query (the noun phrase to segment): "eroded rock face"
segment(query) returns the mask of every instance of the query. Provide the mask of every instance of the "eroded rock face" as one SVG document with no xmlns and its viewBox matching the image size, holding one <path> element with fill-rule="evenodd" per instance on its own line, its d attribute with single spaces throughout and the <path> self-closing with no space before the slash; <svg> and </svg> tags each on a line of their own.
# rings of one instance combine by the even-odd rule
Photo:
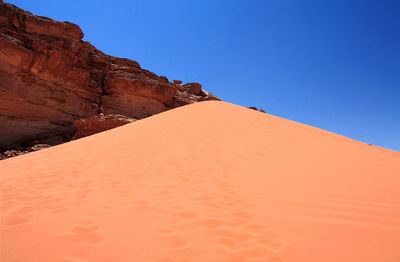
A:
<svg viewBox="0 0 400 262">
<path fill-rule="evenodd" d="M 188 90 L 191 94 L 198 95 L 198 96 L 202 95 L 202 88 L 201 84 L 197 83 L 188 83 L 182 86 L 184 87 L 184 88 Z"/>
<path fill-rule="evenodd" d="M 74 125 L 77 130 L 72 139 L 76 139 L 84 137 L 98 133 L 104 131 L 136 121 L 136 119 L 130 118 L 120 115 L 108 115 L 101 114 L 85 119 L 75 120 Z"/>
<path fill-rule="evenodd" d="M 201 89 L 201 85 L 193 83 L 185 88 L 180 81 L 169 82 L 167 78 L 142 69 L 136 61 L 109 56 L 98 50 L 88 42 L 82 40 L 83 33 L 77 25 L 67 22 L 58 22 L 49 18 L 36 16 L 15 6 L 0 0 L 0 148 L 36 139 L 44 139 L 54 136 L 61 136 L 68 140 L 76 133 L 75 121 L 93 117 L 101 113 L 123 115 L 129 118 L 140 119 L 179 106 L 209 99 L 210 95 Z M 218 99 L 214 96 L 210 99 Z"/>
</svg>

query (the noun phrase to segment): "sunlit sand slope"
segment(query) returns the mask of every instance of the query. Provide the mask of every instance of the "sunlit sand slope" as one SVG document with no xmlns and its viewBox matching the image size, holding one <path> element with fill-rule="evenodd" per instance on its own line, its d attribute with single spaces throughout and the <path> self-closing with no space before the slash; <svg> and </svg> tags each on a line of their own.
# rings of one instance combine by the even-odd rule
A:
<svg viewBox="0 0 400 262">
<path fill-rule="evenodd" d="M 223 102 L 203 102 L 168 111 L 140 121 L 69 143 L 0 162 L 1 186 L 1 262 L 92 262 L 152 261 L 159 262 L 182 261 L 275 261 L 353 262 L 357 261 L 400 262 L 400 153 L 372 146 L 312 127 Z"/>
</svg>

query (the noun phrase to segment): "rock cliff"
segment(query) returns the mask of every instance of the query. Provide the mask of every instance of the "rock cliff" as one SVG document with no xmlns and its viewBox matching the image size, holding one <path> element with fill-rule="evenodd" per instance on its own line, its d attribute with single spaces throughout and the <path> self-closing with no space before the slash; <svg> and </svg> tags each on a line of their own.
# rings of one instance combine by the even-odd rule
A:
<svg viewBox="0 0 400 262">
<path fill-rule="evenodd" d="M 220 99 L 206 92 L 196 83 L 181 85 L 181 81 L 170 82 L 166 77 L 160 76 L 141 68 L 137 61 L 105 55 L 88 42 L 82 40 L 84 35 L 79 26 L 68 22 L 58 22 L 46 17 L 36 16 L 11 4 L 0 1 L 0 149 L 34 140 L 41 142 L 56 137 L 60 138 L 57 143 L 69 140 L 77 132 L 74 122 L 88 118 L 93 122 L 97 115 L 120 115 L 134 119 L 139 119 L 183 105 L 205 100 Z M 86 132 L 95 133 L 96 129 Z M 103 124 L 99 132 L 104 130 Z"/>
</svg>

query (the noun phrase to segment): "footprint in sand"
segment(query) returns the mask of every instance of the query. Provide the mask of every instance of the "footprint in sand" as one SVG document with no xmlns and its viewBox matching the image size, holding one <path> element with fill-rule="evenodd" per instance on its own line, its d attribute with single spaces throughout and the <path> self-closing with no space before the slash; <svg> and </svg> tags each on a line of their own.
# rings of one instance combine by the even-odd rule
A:
<svg viewBox="0 0 400 262">
<path fill-rule="evenodd" d="M 91 220 L 87 219 L 83 219 L 80 224 L 72 225 L 68 231 L 60 233 L 53 235 L 55 241 L 58 241 L 62 243 L 67 247 L 66 251 L 60 259 L 65 262 L 70 261 L 81 261 L 90 261 L 92 255 L 96 249 L 103 238 L 99 231 L 99 227 L 91 222 Z"/>
<path fill-rule="evenodd" d="M 41 202 L 45 208 L 49 211 L 53 213 L 57 213 L 66 211 L 68 209 L 67 207 L 63 202 L 63 200 L 58 198 L 49 197 L 47 198 Z"/>
<path fill-rule="evenodd" d="M 85 243 L 78 243 L 72 245 L 68 247 L 68 255 L 61 257 L 62 261 L 69 262 L 87 262 L 92 261 L 92 256 L 95 252 L 96 246 L 91 244 Z"/>
<path fill-rule="evenodd" d="M 262 259 L 264 262 L 268 255 L 268 251 L 265 248 L 256 246 L 254 247 L 243 248 L 229 254 L 228 257 L 227 261 L 232 262 L 237 262 L 242 261 L 240 262 L 250 261 L 254 261 L 254 259 Z"/>
<path fill-rule="evenodd" d="M 225 237 L 220 237 L 218 240 L 218 244 L 222 246 L 227 248 L 236 250 L 236 249 L 240 248 L 240 243 L 231 238 Z"/>
<path fill-rule="evenodd" d="M 174 232 L 170 229 L 160 229 L 158 232 L 159 235 L 162 236 L 169 236 Z"/>
<path fill-rule="evenodd" d="M 32 223 L 32 218 L 33 216 L 29 214 L 24 214 L 22 215 L 11 215 L 7 216 L 3 219 L 2 224 L 8 226 L 16 226 L 30 223 L 31 221 Z"/>
<path fill-rule="evenodd" d="M 25 214 L 16 214 L 5 216 L 4 218 L 0 219 L 3 230 L 9 232 L 25 232 L 30 230 L 33 228 L 34 222 L 33 218 L 33 214 L 29 213 Z"/>
<path fill-rule="evenodd" d="M 71 244 L 83 243 L 84 244 L 95 245 L 101 242 L 102 240 L 102 235 L 98 232 L 99 228 L 98 226 L 91 223 L 86 220 L 86 223 L 79 224 L 71 226 L 70 230 L 69 231 L 56 234 L 54 236 L 57 240 L 65 242 Z"/>
<path fill-rule="evenodd" d="M 256 234 L 263 234 L 265 229 L 265 226 L 258 224 L 249 224 L 251 225 L 247 225 L 246 228 L 250 231 Z"/>
<path fill-rule="evenodd" d="M 72 227 L 71 227 L 70 231 L 75 233 L 78 234 L 83 233 L 87 233 L 94 232 L 98 230 L 98 226 L 94 225 L 77 225 Z"/>
<path fill-rule="evenodd" d="M 251 216 L 247 213 L 243 211 L 239 210 L 236 210 L 231 213 L 232 216 L 244 219 L 251 219 Z"/>
<path fill-rule="evenodd" d="M 68 210 L 68 207 L 67 207 L 63 205 L 56 205 L 58 206 L 54 206 L 48 210 L 51 212 L 54 213 L 60 213 L 65 211 Z"/>
<path fill-rule="evenodd" d="M 184 248 L 188 246 L 188 242 L 182 237 L 178 235 L 170 235 L 166 237 L 166 242 L 165 247 L 168 249 L 180 249 Z"/>
<path fill-rule="evenodd" d="M 198 216 L 195 214 L 190 212 L 186 212 L 182 211 L 183 212 L 179 212 L 175 213 L 175 215 L 184 219 L 189 220 L 195 219 Z"/>
<path fill-rule="evenodd" d="M 202 219 L 199 221 L 200 225 L 208 229 L 215 229 L 220 227 L 225 224 L 224 223 L 222 220 L 218 219 L 210 218 L 212 219 Z"/>
<path fill-rule="evenodd" d="M 281 243 L 277 241 L 275 236 L 273 234 L 264 232 L 258 239 L 258 242 L 261 244 L 270 251 L 276 253 L 280 253 L 284 250 L 285 246 Z"/>
<path fill-rule="evenodd" d="M 22 207 L 18 209 L 11 214 L 15 215 L 24 215 L 31 214 L 38 210 L 39 207 L 31 205 L 27 205 L 27 206 Z"/>
<path fill-rule="evenodd" d="M 235 232 L 224 229 L 223 229 L 212 232 L 221 238 L 227 238 L 232 240 L 237 243 L 243 243 L 250 240 L 251 239 L 251 235 L 245 232 L 241 233 L 235 233 Z"/>
</svg>

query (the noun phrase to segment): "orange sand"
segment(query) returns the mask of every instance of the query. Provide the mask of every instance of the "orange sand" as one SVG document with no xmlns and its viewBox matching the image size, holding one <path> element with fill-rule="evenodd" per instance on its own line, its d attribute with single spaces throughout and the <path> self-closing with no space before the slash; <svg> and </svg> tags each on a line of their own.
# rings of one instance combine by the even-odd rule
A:
<svg viewBox="0 0 400 262">
<path fill-rule="evenodd" d="M 223 102 L 203 102 L 172 110 L 116 129 L 41 151 L 6 160 L 0 162 L 1 182 L 1 262 L 21 261 L 32 262 L 78 262 L 95 261 L 108 262 L 155 261 L 159 262 L 180 261 L 263 261 L 352 262 L 357 261 L 400 262 L 400 153 L 372 146 L 312 127 Z"/>
</svg>

